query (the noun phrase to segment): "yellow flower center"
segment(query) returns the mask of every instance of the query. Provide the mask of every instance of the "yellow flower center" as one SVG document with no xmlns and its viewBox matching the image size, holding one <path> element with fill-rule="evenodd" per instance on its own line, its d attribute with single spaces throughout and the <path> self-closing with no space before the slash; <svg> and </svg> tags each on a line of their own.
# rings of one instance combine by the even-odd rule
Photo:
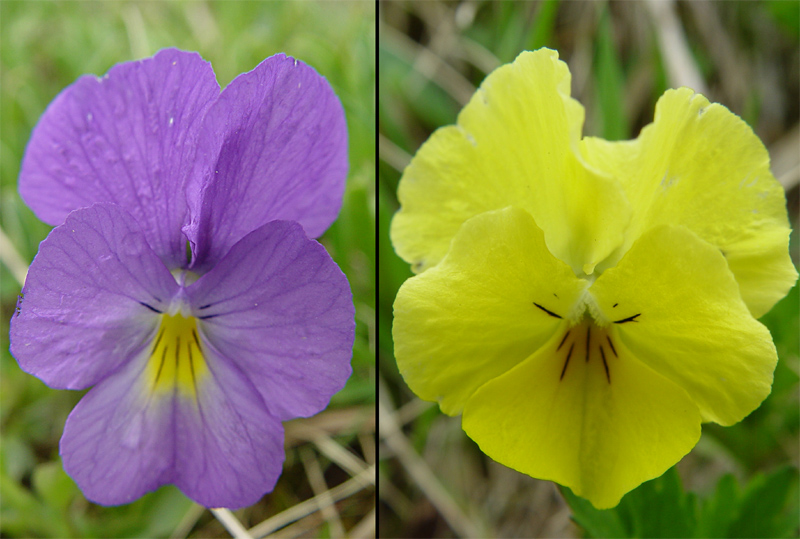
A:
<svg viewBox="0 0 800 539">
<path fill-rule="evenodd" d="M 611 336 L 611 324 L 637 323 L 641 312 L 606 323 L 605 318 L 600 312 L 590 294 L 585 292 L 579 302 L 571 311 L 572 315 L 569 319 L 569 326 L 560 340 L 556 350 L 558 357 L 562 358 L 563 365 L 559 379 L 563 380 L 571 362 L 582 360 L 586 363 L 593 361 L 601 362 L 607 382 L 611 384 L 610 359 L 620 357 Z M 535 302 L 534 306 L 554 318 L 563 319 L 564 317 Z M 615 303 L 612 308 L 618 307 Z M 579 318 L 575 319 L 576 313 Z"/>
<path fill-rule="evenodd" d="M 203 355 L 195 317 L 184 317 L 179 314 L 173 316 L 162 314 L 160 326 L 155 339 L 147 368 L 148 386 L 152 392 L 162 393 L 177 390 L 187 396 L 196 398 L 198 385 L 209 372 Z"/>
</svg>

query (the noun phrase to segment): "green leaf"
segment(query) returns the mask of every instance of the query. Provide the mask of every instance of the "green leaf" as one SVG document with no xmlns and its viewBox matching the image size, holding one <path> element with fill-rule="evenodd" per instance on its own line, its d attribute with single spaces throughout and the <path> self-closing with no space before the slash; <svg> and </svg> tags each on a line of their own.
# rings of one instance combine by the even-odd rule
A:
<svg viewBox="0 0 800 539">
<path fill-rule="evenodd" d="M 629 139 L 629 130 L 624 107 L 624 76 L 622 68 L 613 40 L 614 33 L 610 19 L 608 9 L 604 9 L 601 16 L 598 31 L 596 66 L 596 80 L 599 103 L 598 111 L 601 117 L 601 133 L 604 138 L 611 141 Z"/>
<path fill-rule="evenodd" d="M 143 537 L 150 538 L 167 537 L 171 534 L 194 504 L 174 486 L 169 485 L 146 495 L 131 504 L 111 507 L 92 506 L 94 510 L 90 513 L 76 515 L 76 526 L 80 531 L 80 537 Z"/>
<path fill-rule="evenodd" d="M 599 510 L 593 507 L 589 501 L 577 496 L 567 487 L 561 487 L 561 492 L 573 512 L 572 519 L 586 531 L 588 537 L 613 537 L 617 538 L 632 537 L 628 529 L 621 520 L 617 509 Z"/>
<path fill-rule="evenodd" d="M 75 535 L 71 527 L 66 513 L 62 510 L 43 502 L 31 492 L 8 476 L 0 469 L 0 498 L 3 502 L 0 506 L 0 534 L 4 537 L 71 537 Z M 40 478 L 37 483 L 48 483 Z"/>
<path fill-rule="evenodd" d="M 33 487 L 41 499 L 52 508 L 64 513 L 71 502 L 79 492 L 77 487 L 73 480 L 65 473 L 60 463 L 56 461 L 43 463 L 35 468 L 32 478 Z"/>
<path fill-rule="evenodd" d="M 739 495 L 736 480 L 732 474 L 725 474 L 718 482 L 714 493 L 702 506 L 699 516 L 695 537 L 709 538 L 726 537 L 731 522 L 735 515 Z"/>
<path fill-rule="evenodd" d="M 629 512 L 633 525 L 633 537 L 688 537 L 692 535 L 696 520 L 696 501 L 693 494 L 684 492 L 676 468 L 672 467 L 660 477 L 645 483 L 635 490 L 624 497 L 620 505 L 620 511 Z"/>
<path fill-rule="evenodd" d="M 788 537 L 797 523 L 797 507 L 792 508 L 787 511 L 787 499 L 791 487 L 797 485 L 797 471 L 794 467 L 786 465 L 767 475 L 758 475 L 751 480 L 743 494 L 736 519 L 730 524 L 728 537 L 750 538 L 755 537 Z"/>
<path fill-rule="evenodd" d="M 553 39 L 553 35 L 555 28 L 555 21 L 559 5 L 559 0 L 545 0 L 540 3 L 534 19 L 533 26 L 527 40 L 527 46 L 528 50 L 536 50 L 542 47 L 556 48 Z"/>
<path fill-rule="evenodd" d="M 574 495 L 569 489 L 563 488 L 562 492 L 573 511 L 573 519 L 586 530 L 589 537 L 639 537 L 658 538 L 691 537 L 695 528 L 697 503 L 694 495 L 683 491 L 677 470 L 673 467 L 658 478 L 647 482 L 625 495 L 617 507 L 605 510 L 598 510 L 587 501 Z"/>
</svg>

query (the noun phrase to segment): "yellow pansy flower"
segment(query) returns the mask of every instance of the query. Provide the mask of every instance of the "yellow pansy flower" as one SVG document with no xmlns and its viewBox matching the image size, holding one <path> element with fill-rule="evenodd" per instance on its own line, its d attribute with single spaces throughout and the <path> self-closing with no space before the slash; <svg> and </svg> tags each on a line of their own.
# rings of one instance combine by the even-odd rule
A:
<svg viewBox="0 0 800 539">
<path fill-rule="evenodd" d="M 438 402 L 443 413 L 462 416 L 462 428 L 491 458 L 518 471 L 567 486 L 599 508 L 614 507 L 625 493 L 672 467 L 698 442 L 702 421 L 733 425 L 754 410 L 769 394 L 777 356 L 769 331 L 756 320 L 789 291 L 798 276 L 788 255 L 789 230 L 783 190 L 770 172 L 768 153 L 749 127 L 733 113 L 686 88 L 666 92 L 658 101 L 654 121 L 633 141 L 611 142 L 581 135 L 585 109 L 570 96 L 570 72 L 554 50 L 527 51 L 489 75 L 453 125 L 438 129 L 420 149 L 402 176 L 398 192 L 401 208 L 392 223 L 391 238 L 398 253 L 417 274 L 403 284 L 396 298 L 393 332 L 397 362 L 405 381 L 420 398 Z"/>
</svg>

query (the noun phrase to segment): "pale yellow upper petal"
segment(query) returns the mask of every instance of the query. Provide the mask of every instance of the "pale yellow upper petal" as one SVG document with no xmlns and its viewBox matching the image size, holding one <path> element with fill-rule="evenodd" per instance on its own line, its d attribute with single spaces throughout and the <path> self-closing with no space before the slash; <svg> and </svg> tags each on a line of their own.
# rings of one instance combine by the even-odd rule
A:
<svg viewBox="0 0 800 539">
<path fill-rule="evenodd" d="M 554 50 L 542 49 L 534 52 L 523 52 L 513 63 L 501 67 L 489 75 L 459 116 L 457 125 L 438 129 L 419 150 L 401 178 L 397 194 L 402 207 L 393 220 L 390 236 L 398 254 L 412 265 L 416 273 L 438 264 L 447 251 L 451 240 L 464 221 L 482 212 L 514 205 L 529 212 L 543 231 L 550 251 L 571 266 L 576 273 L 591 273 L 596 265 L 620 244 L 630 216 L 630 209 L 621 188 L 612 176 L 599 173 L 586 165 L 578 149 L 584 117 L 583 107 L 569 96 L 570 72 Z"/>
<path fill-rule="evenodd" d="M 768 152 L 746 123 L 719 104 L 712 104 L 704 97 L 686 88 L 666 92 L 657 103 L 654 123 L 646 127 L 635 141 L 609 142 L 594 138 L 583 139 L 582 151 L 588 162 L 618 177 L 634 210 L 624 243 L 614 255 L 600 265 L 601 269 L 612 267 L 639 237 L 650 228 L 663 224 L 683 225 L 717 248 L 725 255 L 738 283 L 741 294 L 752 314 L 757 317 L 768 311 L 793 285 L 797 276 L 788 253 L 789 229 L 783 189 L 770 172 Z"/>
</svg>

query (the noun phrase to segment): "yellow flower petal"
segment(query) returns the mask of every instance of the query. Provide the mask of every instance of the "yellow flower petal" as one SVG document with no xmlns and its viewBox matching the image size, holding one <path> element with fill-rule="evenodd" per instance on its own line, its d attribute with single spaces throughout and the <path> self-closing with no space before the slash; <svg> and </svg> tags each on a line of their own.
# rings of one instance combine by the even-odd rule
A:
<svg viewBox="0 0 800 539">
<path fill-rule="evenodd" d="M 700 409 L 703 420 L 728 425 L 738 422 L 757 407 L 770 392 L 777 355 L 768 330 L 752 317 L 737 291 L 737 285 L 720 252 L 686 228 L 662 225 L 644 233 L 617 266 L 604 272 L 589 290 L 602 314 L 611 322 L 639 315 L 629 322 L 609 324 L 611 336 L 622 342 L 644 363 L 685 390 Z"/>
<path fill-rule="evenodd" d="M 682 389 L 642 364 L 622 343 L 605 344 L 607 336 L 596 331 L 587 355 L 584 334 L 591 325 L 573 327 L 567 341 L 561 345 L 563 337 L 559 334 L 531 358 L 505 374 L 490 381 L 477 390 L 465 405 L 462 425 L 467 434 L 478 443 L 482 451 L 500 463 L 537 478 L 552 480 L 568 487 L 600 509 L 616 506 L 622 496 L 643 482 L 658 476 L 681 459 L 698 441 L 700 434 L 700 417 L 697 407 Z M 564 371 L 565 359 L 569 353 L 570 359 Z M 607 362 L 608 378 L 602 362 Z"/>
<path fill-rule="evenodd" d="M 443 412 L 452 415 L 460 413 L 467 398 L 483 383 L 507 371 L 541 347 L 566 322 L 565 315 L 587 286 L 587 282 L 576 278 L 568 266 L 554 257 L 545 246 L 543 234 L 529 214 L 520 209 L 510 208 L 481 214 L 465 222 L 455 237 L 450 251 L 440 264 L 404 283 L 396 297 L 393 332 L 396 357 L 400 371 L 411 389 L 424 400 L 438 401 Z"/>
<path fill-rule="evenodd" d="M 686 88 L 666 92 L 657 103 L 654 123 L 643 129 L 636 141 L 610 142 L 593 138 L 583 139 L 582 150 L 589 163 L 616 176 L 623 185 L 631 206 L 635 208 L 625 242 L 614 257 L 601 264 L 601 268 L 611 267 L 645 231 L 660 224 L 684 225 L 723 252 L 738 283 L 741 294 L 754 317 L 763 316 L 792 286 L 798 277 L 788 254 L 789 230 L 783 189 L 770 172 L 768 154 L 761 142 L 744 122 L 721 105 L 715 104 Z"/>
<path fill-rule="evenodd" d="M 570 72 L 554 50 L 541 49 L 534 52 L 523 52 L 513 63 L 501 67 L 489 75 L 458 117 L 458 124 L 438 129 L 421 148 L 403 174 L 398 191 L 402 208 L 392 222 L 391 237 L 398 254 L 412 265 L 415 272 L 421 272 L 437 264 L 448 250 L 451 240 L 465 220 L 480 213 L 513 205 L 529 211 L 543 231 L 550 251 L 573 268 L 576 274 L 589 273 L 621 243 L 631 213 L 623 192 L 615 179 L 587 168 L 578 150 L 584 116 L 583 106 L 570 97 Z"/>
</svg>

